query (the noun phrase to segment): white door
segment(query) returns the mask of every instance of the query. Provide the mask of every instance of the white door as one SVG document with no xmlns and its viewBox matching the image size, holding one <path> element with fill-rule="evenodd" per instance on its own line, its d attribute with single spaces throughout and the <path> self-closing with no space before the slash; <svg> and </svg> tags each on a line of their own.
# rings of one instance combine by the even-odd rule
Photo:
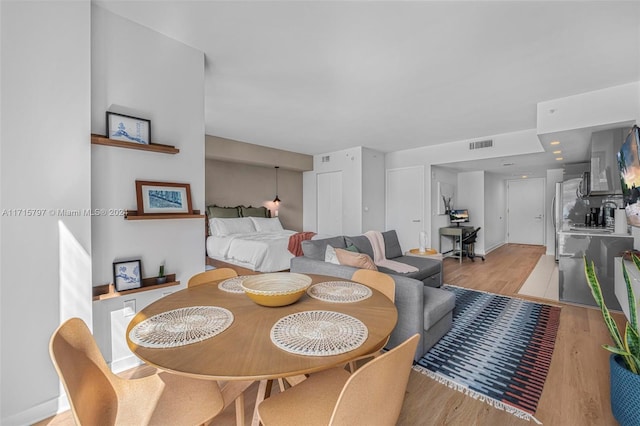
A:
<svg viewBox="0 0 640 426">
<path fill-rule="evenodd" d="M 338 172 L 320 173 L 316 175 L 317 183 L 317 233 L 324 236 L 334 236 L 343 234 L 342 213 L 342 171 L 336 171 Z"/>
<path fill-rule="evenodd" d="M 545 202 L 544 198 L 545 180 L 541 178 L 514 180 L 507 182 L 507 188 L 508 208 L 507 212 L 508 218 L 508 229 L 507 242 L 513 243 L 539 245 L 543 245 L 545 236 Z"/>
<path fill-rule="evenodd" d="M 387 170 L 386 175 L 386 230 L 396 229 L 402 250 L 406 251 L 418 247 L 420 231 L 424 230 L 424 166 L 413 167 Z"/>
</svg>

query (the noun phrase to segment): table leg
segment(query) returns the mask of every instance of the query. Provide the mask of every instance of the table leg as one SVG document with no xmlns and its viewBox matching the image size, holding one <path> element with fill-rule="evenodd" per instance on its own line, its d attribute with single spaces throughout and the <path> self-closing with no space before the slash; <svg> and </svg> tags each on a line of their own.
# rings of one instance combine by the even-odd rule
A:
<svg viewBox="0 0 640 426">
<path fill-rule="evenodd" d="M 256 400 L 252 422 L 252 426 L 259 426 L 260 424 L 258 412 L 258 406 L 262 401 L 270 396 L 273 380 L 261 380 L 259 384 L 258 392 L 257 393 Z"/>
<path fill-rule="evenodd" d="M 231 401 L 235 401 L 236 421 L 237 426 L 244 426 L 244 391 L 255 382 L 252 381 L 230 381 L 225 383 L 221 390 L 225 408 L 230 405 Z"/>
</svg>

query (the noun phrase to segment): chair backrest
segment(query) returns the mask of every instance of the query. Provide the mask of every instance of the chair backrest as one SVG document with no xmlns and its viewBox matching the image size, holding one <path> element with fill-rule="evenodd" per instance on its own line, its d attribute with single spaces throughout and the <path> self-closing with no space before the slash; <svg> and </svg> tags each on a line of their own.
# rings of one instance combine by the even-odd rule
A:
<svg viewBox="0 0 640 426">
<path fill-rule="evenodd" d="M 384 426 L 389 425 L 395 425 L 399 416 L 403 402 L 414 356 L 420 336 L 415 334 L 400 345 L 366 363 L 350 376 L 345 384 L 336 404 L 331 418 L 330 425 L 348 425 L 363 424 Z"/>
<path fill-rule="evenodd" d="M 114 384 L 114 375 L 107 365 L 93 337 L 85 323 L 80 318 L 72 318 L 61 324 L 51 337 L 49 348 L 51 358 L 68 396 L 76 424 L 114 424 L 116 419 L 118 404 L 117 390 Z"/>
<path fill-rule="evenodd" d="M 352 276 L 351 280 L 371 287 L 381 292 L 393 302 L 395 299 L 395 282 L 390 275 L 377 271 L 366 269 L 357 269 Z"/>
<path fill-rule="evenodd" d="M 187 287 L 192 287 L 203 284 L 208 282 L 230 278 L 237 276 L 237 272 L 230 268 L 218 268 L 200 273 L 199 273 L 190 278 L 188 282 Z"/>
<path fill-rule="evenodd" d="M 476 241 L 478 232 L 481 228 L 482 227 L 478 227 L 463 237 L 462 242 L 464 244 L 468 244 L 475 243 Z"/>
</svg>

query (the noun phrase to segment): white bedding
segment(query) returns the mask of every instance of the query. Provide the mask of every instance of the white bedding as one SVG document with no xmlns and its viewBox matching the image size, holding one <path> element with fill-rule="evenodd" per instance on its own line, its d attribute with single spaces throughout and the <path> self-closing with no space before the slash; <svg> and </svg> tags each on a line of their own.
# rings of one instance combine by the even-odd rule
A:
<svg viewBox="0 0 640 426">
<path fill-rule="evenodd" d="M 273 232 L 263 232 L 241 233 L 222 236 L 211 236 L 207 238 L 206 246 L 208 257 L 261 272 L 272 272 L 285 270 L 290 268 L 290 260 L 293 256 L 288 250 L 289 237 L 297 232 L 288 230 Z"/>
</svg>

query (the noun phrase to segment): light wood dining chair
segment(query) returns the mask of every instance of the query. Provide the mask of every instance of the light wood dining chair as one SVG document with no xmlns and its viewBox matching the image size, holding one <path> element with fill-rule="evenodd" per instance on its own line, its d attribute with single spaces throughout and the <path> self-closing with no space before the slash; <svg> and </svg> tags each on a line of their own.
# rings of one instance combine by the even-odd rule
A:
<svg viewBox="0 0 640 426">
<path fill-rule="evenodd" d="M 403 343 L 361 367 L 351 375 L 343 368 L 335 368 L 313 374 L 304 382 L 264 400 L 258 407 L 259 418 L 263 425 L 292 426 L 303 425 L 310 426 L 317 425 L 348 426 L 360 424 L 365 425 L 391 426 L 396 424 L 402 407 L 414 355 L 420 336 L 416 334 Z"/>
<path fill-rule="evenodd" d="M 366 285 L 379 291 L 382 293 L 393 302 L 395 301 L 395 282 L 391 276 L 374 270 L 364 269 L 358 269 L 352 276 L 351 280 Z M 350 371 L 353 372 L 357 369 L 357 361 L 374 357 L 380 355 L 382 349 L 387 345 L 389 338 L 387 338 L 376 350 L 369 354 L 361 356 L 350 361 L 349 366 Z"/>
<path fill-rule="evenodd" d="M 74 419 L 77 425 L 144 425 L 148 424 L 169 425 L 198 425 L 208 422 L 225 408 L 218 382 L 185 377 L 176 374 L 160 373 L 137 379 L 124 379 L 111 372 L 86 324 L 80 318 L 72 318 L 61 324 L 52 336 L 49 347 L 51 358 L 69 399 Z"/>
<path fill-rule="evenodd" d="M 236 271 L 230 268 L 217 268 L 215 269 L 206 271 L 195 275 L 190 278 L 188 282 L 187 287 L 192 287 L 213 281 L 226 279 L 231 278 L 238 276 Z"/>
</svg>

